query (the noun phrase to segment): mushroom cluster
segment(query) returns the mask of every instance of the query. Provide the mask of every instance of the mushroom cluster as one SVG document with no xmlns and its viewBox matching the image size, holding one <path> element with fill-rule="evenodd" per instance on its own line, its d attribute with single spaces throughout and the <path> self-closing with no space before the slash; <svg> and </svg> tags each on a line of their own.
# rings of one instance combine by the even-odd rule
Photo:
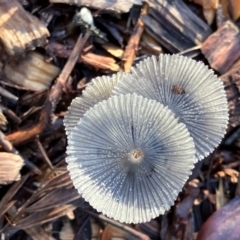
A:
<svg viewBox="0 0 240 240">
<path fill-rule="evenodd" d="M 161 55 L 157 57 L 150 57 L 140 63 L 129 73 L 119 73 L 109 77 L 99 77 L 93 80 L 83 92 L 82 96 L 73 100 L 64 119 L 64 123 L 68 139 L 67 156 L 68 169 L 75 187 L 83 197 L 97 210 L 119 221 L 129 223 L 138 223 L 145 222 L 162 214 L 172 206 L 178 194 L 182 189 L 190 174 L 195 162 L 201 160 L 216 148 L 224 136 L 228 121 L 228 109 L 223 84 L 204 64 L 178 55 Z"/>
<path fill-rule="evenodd" d="M 146 59 L 138 64 L 136 68 L 132 68 L 132 73 L 122 79 L 118 86 L 117 85 L 112 93 L 119 94 L 125 94 L 134 92 L 147 98 L 156 100 L 166 106 L 179 118 L 179 122 L 184 123 L 189 131 L 194 141 L 196 149 L 196 158 L 200 160 L 209 155 L 218 145 L 224 136 L 228 121 L 228 109 L 226 97 L 223 84 L 212 71 L 207 68 L 203 63 L 195 61 L 189 58 L 177 55 L 160 55 L 158 58 L 154 56 Z"/>
</svg>

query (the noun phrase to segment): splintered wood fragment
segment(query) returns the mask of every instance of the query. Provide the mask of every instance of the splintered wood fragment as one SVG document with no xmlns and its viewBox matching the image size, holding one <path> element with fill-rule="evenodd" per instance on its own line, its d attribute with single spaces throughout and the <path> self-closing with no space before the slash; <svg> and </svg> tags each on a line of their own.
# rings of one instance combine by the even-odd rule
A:
<svg viewBox="0 0 240 240">
<path fill-rule="evenodd" d="M 141 18 L 145 25 L 145 30 L 157 41 L 169 51 L 172 53 L 177 53 L 185 50 L 200 44 L 211 34 L 211 30 L 209 26 L 202 20 L 195 15 L 185 3 L 181 0 L 149 0 L 148 3 L 150 7 L 148 15 L 143 15 Z"/>
<path fill-rule="evenodd" d="M 8 122 L 4 114 L 3 113 L 1 107 L 0 110 L 0 128 L 3 128 L 3 130 Z"/>
<path fill-rule="evenodd" d="M 93 66 L 94 68 L 101 69 L 116 71 L 120 71 L 120 67 L 116 64 L 116 62 L 113 58 L 99 55 L 93 53 L 87 52 L 89 53 L 82 53 L 80 57 L 79 55 L 78 62 L 80 63 L 84 62 L 83 63 Z M 46 50 L 51 54 L 53 54 L 63 58 L 68 58 L 70 55 L 72 50 L 69 49 L 69 47 L 58 43 L 52 42 L 51 43 L 50 42 L 46 48 Z"/>
<path fill-rule="evenodd" d="M 205 56 L 213 69 L 214 69 L 222 74 L 224 74 L 233 64 L 240 56 L 240 36 L 238 27 L 233 23 L 229 21 L 227 21 L 214 33 L 208 37 L 204 43 L 202 45 L 201 50 L 202 52 Z"/>
<path fill-rule="evenodd" d="M 47 101 L 44 106 L 40 114 L 40 117 L 38 123 L 30 127 L 21 129 L 17 131 L 6 136 L 6 139 L 11 142 L 14 146 L 18 145 L 30 140 L 31 139 L 42 133 L 48 125 L 51 108 L 51 104 Z"/>
<path fill-rule="evenodd" d="M 88 64 L 98 69 L 103 69 L 115 71 L 119 71 L 120 69 L 119 65 L 117 65 L 115 60 L 113 58 L 99 55 L 92 53 L 87 53 L 81 56 L 81 58 L 83 63 Z"/>
<path fill-rule="evenodd" d="M 68 78 L 72 71 L 78 59 L 85 44 L 90 36 L 90 32 L 88 30 L 84 37 L 81 36 L 83 35 L 79 35 L 78 39 L 70 55 L 68 60 L 56 81 L 52 87 L 49 95 L 49 99 L 52 104 L 52 111 L 54 111 L 58 102 L 60 98 L 64 87 L 68 79 Z"/>
<path fill-rule="evenodd" d="M 19 181 L 21 176 L 19 172 L 24 164 L 24 161 L 19 155 L 5 152 L 0 152 L 0 184 L 8 184 L 13 182 L 14 181 Z"/>
<path fill-rule="evenodd" d="M 104 43 L 106 44 L 102 44 L 102 47 L 109 53 L 113 56 L 117 58 L 121 59 L 123 55 L 123 51 L 122 48 L 119 47 L 113 44 L 109 43 Z"/>
<path fill-rule="evenodd" d="M 1 78 L 6 78 L 12 82 L 21 86 L 28 90 L 36 91 L 40 91 L 45 90 L 49 88 L 54 78 L 59 74 L 60 70 L 59 68 L 49 63 L 44 60 L 44 56 L 36 52 L 30 51 L 23 57 L 15 59 L 11 59 L 5 63 L 0 63 L 1 69 L 0 67 L 0 72 Z"/>
<path fill-rule="evenodd" d="M 228 102 L 229 116 L 229 123 L 232 127 L 236 127 L 240 125 L 240 68 L 238 67 L 234 69 L 233 69 L 230 71 L 229 71 L 220 77 L 224 84 L 227 98 Z"/>
<path fill-rule="evenodd" d="M 36 47 L 42 46 L 46 44 L 46 39 L 49 35 L 48 29 L 44 27 L 39 20 L 28 12 L 24 10 L 19 1 L 15 0 L 7 1 L 9 0 L 2 0 L 0 4 L 0 39 L 3 44 L 5 49 L 9 55 L 20 55 L 24 53 L 28 50 L 32 50 Z"/>
<path fill-rule="evenodd" d="M 202 6 L 203 10 L 203 12 L 204 16 L 210 26 L 212 24 L 215 16 L 215 11 L 218 7 L 219 3 L 219 0 L 192 0 L 193 2 Z"/>
<path fill-rule="evenodd" d="M 113 10 L 119 12 L 129 12 L 130 8 L 134 5 L 132 4 L 140 5 L 142 4 L 142 0 L 129 0 L 125 1 L 117 0 L 119 1 L 113 0 L 94 0 L 96 1 L 90 0 L 50 0 L 50 3 L 62 3 L 72 5 L 83 6 L 83 5 L 91 7 L 96 9 L 104 9 Z"/>
<path fill-rule="evenodd" d="M 144 24 L 140 18 L 139 18 L 135 26 L 132 34 L 129 40 L 123 55 L 122 59 L 124 62 L 124 68 L 125 72 L 130 72 L 130 70 L 135 59 L 141 37 L 144 30 Z M 141 16 L 147 13 L 147 6 L 145 3 L 142 9 Z"/>
</svg>

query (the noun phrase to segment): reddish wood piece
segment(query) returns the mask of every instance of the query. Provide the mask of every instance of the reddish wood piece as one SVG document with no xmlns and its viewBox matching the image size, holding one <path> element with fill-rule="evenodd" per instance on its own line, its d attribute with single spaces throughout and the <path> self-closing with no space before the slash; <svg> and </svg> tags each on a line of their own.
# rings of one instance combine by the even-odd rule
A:
<svg viewBox="0 0 240 240">
<path fill-rule="evenodd" d="M 209 62 L 212 68 L 221 73 L 222 74 L 226 73 L 227 71 L 240 56 L 240 37 L 239 30 L 235 24 L 229 21 L 227 21 L 214 33 L 208 37 L 204 43 L 202 45 L 201 50 Z"/>
</svg>

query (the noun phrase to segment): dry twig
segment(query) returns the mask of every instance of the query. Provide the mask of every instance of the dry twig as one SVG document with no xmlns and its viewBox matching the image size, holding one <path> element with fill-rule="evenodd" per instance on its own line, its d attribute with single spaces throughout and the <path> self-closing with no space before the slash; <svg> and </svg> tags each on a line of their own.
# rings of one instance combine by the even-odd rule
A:
<svg viewBox="0 0 240 240">
<path fill-rule="evenodd" d="M 62 89 L 63 89 L 69 76 L 73 69 L 77 61 L 82 50 L 90 35 L 90 33 L 88 30 L 84 37 L 81 36 L 83 35 L 80 35 L 76 43 L 74 48 L 71 53 L 68 60 L 60 74 L 55 83 L 52 87 L 50 92 L 49 99 L 52 104 L 52 111 L 54 111 L 62 93 Z"/>
<path fill-rule="evenodd" d="M 144 30 L 144 24 L 140 18 L 139 18 L 134 29 L 132 34 L 127 45 L 123 55 L 122 60 L 125 61 L 124 64 L 124 70 L 127 72 L 129 72 L 131 68 L 136 56 L 136 52 L 138 51 L 138 47 L 142 34 Z M 142 8 L 141 16 L 147 13 L 148 8 L 147 4 L 144 4 L 144 6 Z"/>
</svg>

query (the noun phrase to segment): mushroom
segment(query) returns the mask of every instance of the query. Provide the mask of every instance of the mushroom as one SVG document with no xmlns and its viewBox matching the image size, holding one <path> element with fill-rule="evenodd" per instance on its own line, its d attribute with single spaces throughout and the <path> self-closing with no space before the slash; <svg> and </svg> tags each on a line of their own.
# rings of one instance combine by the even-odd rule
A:
<svg viewBox="0 0 240 240">
<path fill-rule="evenodd" d="M 180 122 L 184 123 L 192 136 L 196 147 L 196 156 L 198 160 L 201 160 L 214 150 L 221 141 L 225 133 L 228 122 L 228 106 L 223 84 L 212 71 L 202 63 L 179 55 L 165 55 L 163 54 L 158 57 L 150 57 L 141 62 L 131 70 L 131 74 L 123 78 L 119 85 L 114 88 L 113 93 L 117 94 L 136 93 L 150 99 L 156 100 L 166 106 L 178 117 Z"/>
<path fill-rule="evenodd" d="M 125 95 L 113 96 L 93 106 L 83 115 L 69 135 L 67 151 L 68 156 L 66 159 L 71 178 L 75 187 L 83 197 L 87 201 L 97 210 L 116 220 L 128 223 L 139 223 L 148 221 L 169 209 L 191 173 L 195 160 L 195 148 L 193 140 L 184 124 L 180 123 L 171 111 L 158 102 L 135 94 L 127 94 Z"/>
<path fill-rule="evenodd" d="M 68 111 L 65 115 L 63 123 L 64 123 L 66 134 L 69 135 L 72 130 L 77 124 L 77 123 L 86 111 L 100 101 L 108 99 L 111 95 L 113 89 L 119 82 L 123 77 L 124 73 L 119 73 L 112 75 L 112 77 L 106 76 L 98 77 L 94 79 L 88 84 L 86 88 L 83 92 L 81 97 L 76 97 L 72 102 L 68 109 Z"/>
</svg>

